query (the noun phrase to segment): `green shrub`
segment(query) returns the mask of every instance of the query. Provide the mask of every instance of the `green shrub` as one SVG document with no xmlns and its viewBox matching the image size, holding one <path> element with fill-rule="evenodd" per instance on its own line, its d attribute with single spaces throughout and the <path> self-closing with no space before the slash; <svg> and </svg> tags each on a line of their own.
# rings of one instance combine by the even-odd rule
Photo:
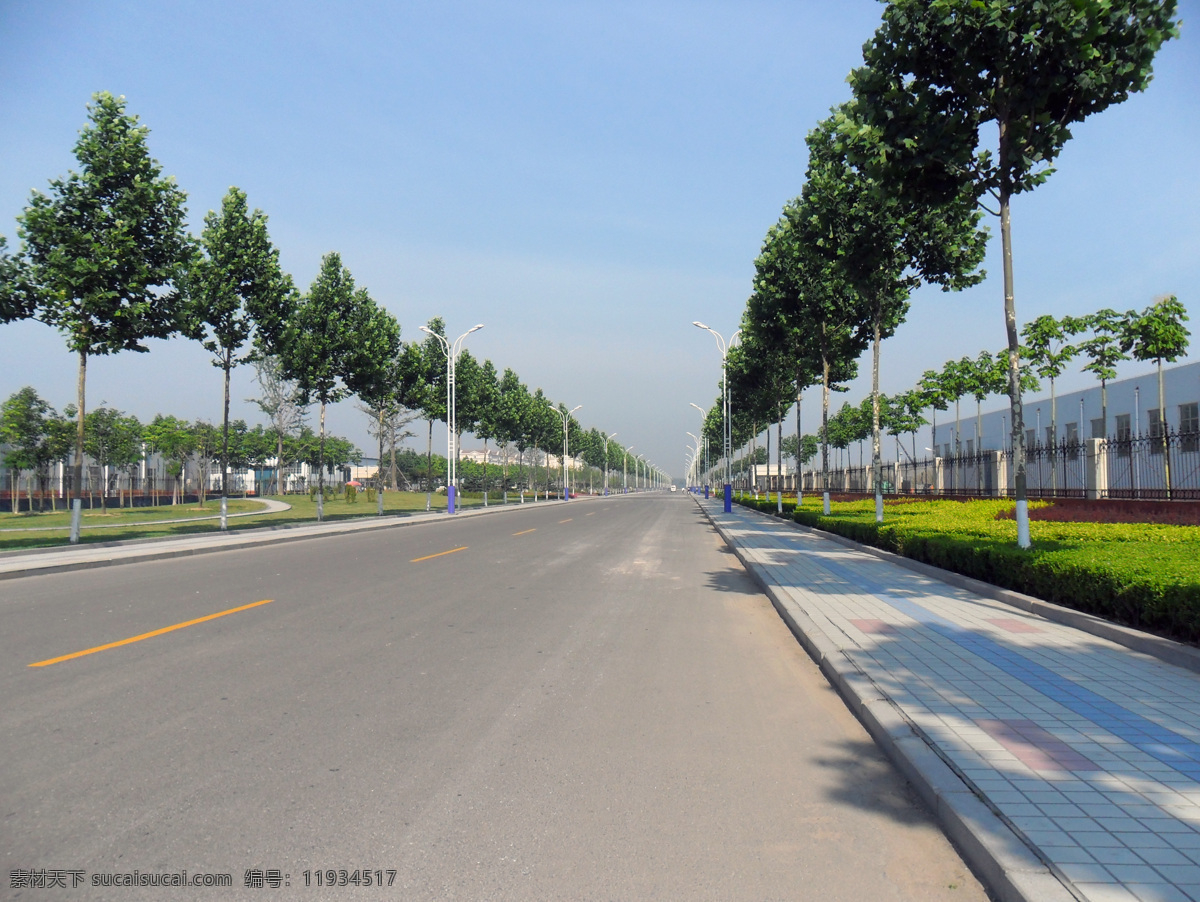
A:
<svg viewBox="0 0 1200 902">
<path fill-rule="evenodd" d="M 345 485 L 345 499 L 347 503 L 357 503 L 357 487 L 353 485 Z"/>
</svg>

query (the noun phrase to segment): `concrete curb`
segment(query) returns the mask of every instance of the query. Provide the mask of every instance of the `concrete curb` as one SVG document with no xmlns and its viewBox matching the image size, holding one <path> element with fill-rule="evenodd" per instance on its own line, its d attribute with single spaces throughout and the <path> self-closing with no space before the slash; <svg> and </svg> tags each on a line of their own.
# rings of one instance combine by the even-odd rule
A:
<svg viewBox="0 0 1200 902">
<path fill-rule="evenodd" d="M 698 500 L 705 516 L 771 602 L 794 635 L 878 745 L 918 793 L 975 874 L 1003 902 L 1075 902 L 1078 898 L 1037 853 L 942 757 L 935 748 L 843 650 L 836 637 L 823 630 L 800 605 L 768 581 L 759 565 L 748 560 L 734 541 Z"/>
<path fill-rule="evenodd" d="M 209 532 L 185 538 L 173 537 L 162 538 L 151 537 L 121 542 L 88 543 L 79 550 L 81 560 L 38 565 L 36 557 L 73 550 L 69 546 L 0 553 L 0 567 L 13 558 L 29 557 L 28 566 L 22 569 L 0 570 L 0 581 L 41 575 L 192 556 L 321 538 L 330 535 L 342 535 L 354 532 L 406 527 L 439 522 L 454 522 L 444 512 L 432 513 L 421 512 L 415 515 L 405 515 L 337 521 L 320 524 L 310 523 L 292 524 L 231 531 L 225 535 Z M 525 505 L 509 503 L 465 510 L 455 514 L 453 518 L 482 516 L 523 509 Z M 145 545 L 145 552 L 109 557 L 82 558 L 83 554 L 108 549 L 127 549 Z M 181 543 L 190 541 L 206 544 L 169 548 L 160 547 L 166 542 Z M 572 501 L 536 502 L 535 505 L 574 503 L 588 499 L 576 499 Z"/>
</svg>

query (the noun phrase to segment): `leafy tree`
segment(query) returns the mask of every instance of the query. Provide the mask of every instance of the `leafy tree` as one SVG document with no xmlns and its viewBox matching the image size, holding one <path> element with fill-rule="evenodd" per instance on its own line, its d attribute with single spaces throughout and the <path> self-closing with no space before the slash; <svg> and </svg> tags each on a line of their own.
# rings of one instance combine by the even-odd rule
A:
<svg viewBox="0 0 1200 902">
<path fill-rule="evenodd" d="M 967 191 L 978 200 L 994 199 L 1001 232 L 1019 546 L 1029 547 L 1023 412 L 1021 395 L 1019 338 L 1013 284 L 1010 206 L 1011 196 L 1033 189 L 1051 175 L 1050 166 L 1070 137 L 1070 126 L 1144 88 L 1150 79 L 1152 59 L 1163 42 L 1176 35 L 1175 0 L 1042 0 L 1036 3 L 1013 3 L 1009 0 L 891 0 L 873 39 L 864 48 L 865 67 L 852 73 L 851 82 L 872 132 L 870 164 L 878 169 L 881 178 L 926 201 L 941 202 Z M 996 150 L 978 149 L 989 123 L 996 127 Z"/>
<path fill-rule="evenodd" d="M 462 349 L 456 359 L 455 366 L 455 465 L 461 462 L 461 438 L 464 433 L 477 434 L 485 414 L 485 406 L 488 402 L 489 388 L 483 367 L 467 349 Z M 495 371 L 492 366 L 491 376 L 494 385 Z"/>
<path fill-rule="evenodd" d="M 799 373 L 819 373 L 822 387 L 822 436 L 828 435 L 829 396 L 839 383 L 851 380 L 857 371 L 855 361 L 869 340 L 870 330 L 855 313 L 862 305 L 854 286 L 837 266 L 821 253 L 818 242 L 824 239 L 826 226 L 816 212 L 818 204 L 811 199 L 817 184 L 810 179 L 802 197 L 786 204 L 780 221 L 769 230 L 760 257 L 756 262 L 756 294 L 762 284 L 770 287 L 768 304 L 775 309 L 774 318 L 786 329 L 793 342 L 793 356 Z M 823 489 L 828 503 L 828 441 L 822 440 Z M 810 161 L 810 176 L 818 161 Z"/>
<path fill-rule="evenodd" d="M 929 406 L 926 398 L 920 390 L 914 389 L 888 399 L 888 433 L 894 436 L 910 434 L 913 448 L 909 459 L 915 464 L 917 455 L 915 442 L 917 432 L 929 422 L 921 414 Z"/>
<path fill-rule="evenodd" d="M 238 454 L 239 466 L 246 466 L 261 471 L 268 466 L 268 461 L 276 457 L 276 444 L 274 435 L 260 423 L 250 429 L 246 429 L 238 436 L 236 426 L 243 421 L 235 421 L 235 435 L 239 438 Z M 255 486 L 257 492 L 266 491 L 259 479 Z"/>
<path fill-rule="evenodd" d="M 105 472 L 110 468 L 119 471 L 132 466 L 141 460 L 142 427 L 136 418 L 126 416 L 120 411 L 102 406 L 87 414 L 85 422 L 85 439 L 84 450 L 96 463 L 101 471 L 102 487 L 100 492 L 102 512 L 107 512 L 107 499 L 110 489 L 110 482 L 116 475 Z"/>
<path fill-rule="evenodd" d="M 36 314 L 36 299 L 29 281 L 28 269 L 23 259 L 8 254 L 6 238 L 0 234 L 0 324 L 32 317 Z"/>
<path fill-rule="evenodd" d="M 282 493 L 284 489 L 280 482 L 282 472 L 291 459 L 285 455 L 286 440 L 300 429 L 306 417 L 306 406 L 295 382 L 284 377 L 281 360 L 276 355 L 262 355 L 253 361 L 261 393 L 260 397 L 249 399 L 269 418 L 271 435 L 275 442 L 275 493 Z"/>
<path fill-rule="evenodd" d="M 428 335 L 423 342 L 406 344 L 403 357 L 404 378 L 406 387 L 405 406 L 422 412 L 427 422 L 426 482 L 427 508 L 429 503 L 428 495 L 432 492 L 432 434 L 434 421 L 445 421 L 447 416 L 447 370 L 446 357 L 441 341 L 434 335 Z M 425 325 L 428 330 L 445 340 L 445 325 L 443 319 L 435 317 Z"/>
<path fill-rule="evenodd" d="M 199 504 L 203 505 L 207 498 L 208 487 L 214 463 L 221 458 L 222 438 L 221 433 L 214 424 L 202 419 L 198 419 L 191 424 L 190 430 L 192 435 L 191 448 L 197 474 L 197 490 Z"/>
<path fill-rule="evenodd" d="M 1144 362 L 1154 360 L 1157 365 L 1159 432 L 1163 460 L 1166 497 L 1171 498 L 1171 479 L 1167 438 L 1167 425 L 1163 376 L 1163 362 L 1174 362 L 1186 353 L 1190 333 L 1183 324 L 1188 320 L 1187 311 L 1174 295 L 1160 299 L 1139 314 L 1131 310 L 1126 314 L 1122 324 L 1121 350 L 1132 355 L 1134 359 Z"/>
<path fill-rule="evenodd" d="M 938 205 L 916 200 L 873 174 L 858 161 L 871 156 L 874 133 L 864 124 L 861 103 L 853 101 L 842 105 L 807 137 L 810 157 L 805 199 L 814 212 L 810 219 L 817 245 L 852 287 L 860 305 L 856 316 L 869 328 L 872 357 L 871 432 L 877 521 L 883 521 L 879 370 L 882 339 L 891 336 L 907 314 L 909 293 L 923 282 L 938 284 L 945 290 L 960 289 L 980 282 L 983 275 L 977 271 L 985 252 L 986 233 L 979 229 L 980 212 L 966 189 Z"/>
<path fill-rule="evenodd" d="M 1086 330 L 1087 322 L 1085 318 L 1068 316 L 1059 319 L 1043 314 L 1025 325 L 1022 331 L 1024 346 L 1033 368 L 1041 378 L 1049 379 L 1051 394 L 1051 434 L 1057 443 L 1056 394 L 1055 381 L 1065 370 L 1067 365 L 1079 352 L 1078 346 L 1068 343 L 1068 339 Z M 1055 472 L 1052 468 L 1052 480 L 1056 478 Z"/>
<path fill-rule="evenodd" d="M 240 353 L 252 337 L 260 352 L 275 349 L 294 304 L 294 289 L 291 279 L 280 270 L 278 255 L 267 234 L 267 217 L 259 210 L 248 213 L 246 193 L 232 186 L 224 197 L 220 213 L 209 211 L 200 240 L 201 254 L 196 257 L 187 278 L 186 322 L 188 334 L 214 355 L 213 365 L 223 371 L 224 398 L 222 423 L 221 498 L 228 496 L 230 381 L 231 370 L 254 355 Z"/>
<path fill-rule="evenodd" d="M 337 253 L 329 253 L 323 258 L 321 268 L 308 293 L 301 301 L 284 330 L 280 356 L 284 377 L 295 381 L 301 402 L 307 404 L 314 401 L 320 404 L 317 466 L 318 470 L 318 497 L 324 499 L 324 456 L 326 407 L 351 395 L 362 374 L 361 364 L 367 353 L 363 347 L 365 340 L 364 325 L 374 321 L 373 304 L 366 290 L 356 288 L 353 277 Z M 322 515 L 321 500 L 318 500 L 318 520 Z"/>
<path fill-rule="evenodd" d="M 506 368 L 499 381 L 497 402 L 493 425 L 495 439 L 505 448 L 502 477 L 502 491 L 507 492 L 508 448 L 510 444 L 515 445 L 519 453 L 520 478 L 523 478 L 523 455 L 526 445 L 522 427 L 524 416 L 523 409 L 529 398 L 528 389 L 523 385 L 515 372 L 510 368 Z"/>
<path fill-rule="evenodd" d="M 368 298 L 363 301 L 357 312 L 360 319 L 355 328 L 354 352 L 349 359 L 346 377 L 347 383 L 374 414 L 378 444 L 379 464 L 377 471 L 378 513 L 383 513 L 383 444 L 385 432 L 385 420 L 393 423 L 393 449 L 394 445 L 394 425 L 400 416 L 402 398 L 404 390 L 400 335 L 401 327 L 392 314 Z"/>
<path fill-rule="evenodd" d="M 525 410 L 525 418 L 524 430 L 529 437 L 529 446 L 548 455 L 554 453 L 556 448 L 561 454 L 562 440 L 562 421 L 542 389 L 537 388 Z M 546 466 L 546 492 L 549 493 L 550 479 L 550 467 Z"/>
<path fill-rule="evenodd" d="M 173 478 L 175 483 L 172 494 L 172 505 L 177 504 L 182 494 L 183 482 L 186 475 L 186 465 L 194 449 L 195 439 L 190 424 L 171 415 L 166 416 L 159 414 L 143 429 L 143 437 L 149 450 L 157 452 L 167 464 L 167 474 Z"/>
<path fill-rule="evenodd" d="M 38 319 L 61 330 L 79 361 L 74 481 L 77 498 L 82 485 L 87 358 L 127 350 L 145 352 L 147 338 L 165 338 L 178 330 L 180 302 L 175 286 L 191 254 L 184 226 L 186 196 L 171 179 L 162 177 L 160 164 L 149 156 L 146 143 L 148 130 L 125 112 L 125 100 L 104 92 L 93 95 L 88 120 L 73 151 L 82 169 L 50 183 L 49 195 L 35 191 L 18 222 Z"/>
<path fill-rule="evenodd" d="M 471 408 L 472 432 L 484 442 L 484 458 L 486 464 L 489 441 L 498 440 L 499 434 L 500 383 L 495 366 L 490 360 L 485 360 L 478 372 L 478 377 L 473 383 L 468 401 Z M 490 482 L 485 481 L 483 490 L 486 502 L 487 492 Z M 490 472 L 485 467 L 485 477 Z"/>
<path fill-rule="evenodd" d="M 1081 369 L 1093 374 L 1101 382 L 1101 439 L 1108 435 L 1107 419 L 1107 382 L 1117 377 L 1116 364 L 1130 358 L 1121 348 L 1120 341 L 1122 326 L 1121 316 L 1115 310 L 1104 308 L 1086 318 L 1092 336 L 1080 343 L 1079 348 L 1089 360 Z"/>
<path fill-rule="evenodd" d="M 964 357 L 957 361 L 947 361 L 940 375 L 941 389 L 945 396 L 955 403 L 955 418 L 954 457 L 961 457 L 960 405 L 961 399 L 972 392 L 974 362 L 968 357 Z"/>
<path fill-rule="evenodd" d="M 66 456 L 70 446 L 70 436 L 52 407 L 31 387 L 26 386 L 10 396 L 0 408 L 0 441 L 12 446 L 5 457 L 5 463 L 14 469 L 34 471 L 39 483 L 40 509 L 44 511 L 50 464 Z M 14 492 L 13 513 L 19 512 L 19 494 Z M 32 512 L 32 496 L 28 508 Z"/>
<path fill-rule="evenodd" d="M 819 449 L 817 436 L 811 435 L 805 435 L 801 436 L 789 435 L 783 439 L 782 450 L 784 455 L 796 460 L 798 466 L 803 465 L 815 457 Z"/>
<path fill-rule="evenodd" d="M 931 436 L 932 452 L 934 457 L 938 457 L 937 429 L 936 412 L 948 410 L 949 399 L 939 371 L 930 369 L 924 372 L 915 390 L 924 410 L 929 409 L 932 413 L 932 427 Z"/>
</svg>

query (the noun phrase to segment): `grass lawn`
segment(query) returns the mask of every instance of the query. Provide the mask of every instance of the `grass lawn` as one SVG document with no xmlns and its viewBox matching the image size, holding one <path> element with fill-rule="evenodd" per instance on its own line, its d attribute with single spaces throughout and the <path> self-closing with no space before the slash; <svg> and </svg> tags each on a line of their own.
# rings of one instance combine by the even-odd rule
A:
<svg viewBox="0 0 1200 902">
<path fill-rule="evenodd" d="M 166 505 L 159 507 L 111 508 L 106 515 L 98 511 L 84 511 L 81 543 L 110 542 L 146 537 L 194 534 L 219 530 L 219 520 L 190 520 L 186 522 L 162 522 L 177 519 L 220 516 L 220 501 L 211 498 L 202 506 L 194 504 Z M 43 513 L 0 514 L 0 550 L 61 546 L 68 543 L 70 512 L 58 511 Z M 292 506 L 289 511 L 256 513 L 265 507 L 257 500 L 229 499 L 229 513 L 252 513 L 248 516 L 229 518 L 230 530 L 316 522 L 316 504 L 306 494 L 271 497 Z M 324 520 L 376 517 L 377 504 L 361 492 L 355 502 L 348 502 L 344 496 L 325 500 Z M 425 511 L 426 494 L 411 492 L 385 492 L 384 497 L 384 514 L 395 516 Z M 461 493 L 460 507 L 482 506 L 482 494 Z M 431 501 L 432 510 L 446 510 L 446 495 L 433 494 Z M 490 493 L 489 504 L 501 503 L 502 494 Z M 510 492 L 510 504 L 519 502 L 519 495 Z"/>
</svg>

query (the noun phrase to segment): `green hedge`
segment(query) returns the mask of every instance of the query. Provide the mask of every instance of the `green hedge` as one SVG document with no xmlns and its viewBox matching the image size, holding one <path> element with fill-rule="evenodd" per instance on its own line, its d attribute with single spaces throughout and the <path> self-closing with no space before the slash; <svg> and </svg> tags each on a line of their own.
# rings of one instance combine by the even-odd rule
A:
<svg viewBox="0 0 1200 902">
<path fill-rule="evenodd" d="M 1022 550 L 1016 546 L 1016 521 L 1006 516 L 1014 507 L 1013 501 L 929 501 L 886 504 L 884 524 L 876 524 L 873 499 L 835 504 L 829 517 L 823 516 L 820 498 L 811 498 L 797 510 L 793 502 L 791 516 L 797 523 L 834 533 L 952 571 L 1102 617 L 1192 643 L 1200 642 L 1200 527 L 1151 524 L 1113 524 L 1031 521 L 1032 549 Z M 741 503 L 774 514 L 775 502 L 749 498 Z"/>
</svg>

